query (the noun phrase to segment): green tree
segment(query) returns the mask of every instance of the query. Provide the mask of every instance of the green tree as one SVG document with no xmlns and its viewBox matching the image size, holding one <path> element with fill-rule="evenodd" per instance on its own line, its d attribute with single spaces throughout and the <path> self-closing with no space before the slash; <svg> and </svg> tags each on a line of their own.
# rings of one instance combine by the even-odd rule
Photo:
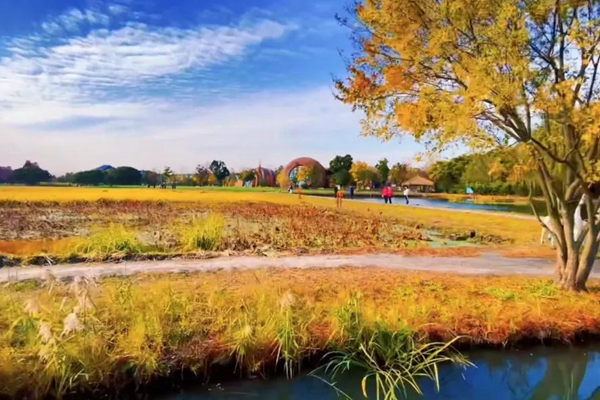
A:
<svg viewBox="0 0 600 400">
<path fill-rule="evenodd" d="M 399 186 L 407 180 L 410 167 L 406 164 L 401 163 L 397 163 L 392 166 L 389 174 L 389 178 L 390 182 Z"/>
<path fill-rule="evenodd" d="M 333 175 L 333 180 L 336 185 L 339 185 L 343 187 L 348 185 L 351 181 L 352 177 L 349 171 L 344 169 L 340 169 L 334 174 Z"/>
<path fill-rule="evenodd" d="M 224 179 L 230 175 L 230 172 L 226 165 L 223 161 L 217 160 L 213 160 L 210 165 L 209 169 L 214 175 L 218 182 L 222 182 Z"/>
<path fill-rule="evenodd" d="M 329 164 L 329 168 L 330 172 L 334 175 L 339 171 L 343 170 L 348 171 L 352 168 L 353 162 L 353 158 L 349 153 L 344 156 L 338 155 L 331 160 Z"/>
<path fill-rule="evenodd" d="M 142 175 L 140 171 L 132 167 L 124 166 L 123 167 L 119 167 L 109 171 L 106 175 L 106 182 L 111 185 L 140 185 L 142 181 Z"/>
<path fill-rule="evenodd" d="M 600 138 L 598 124 L 600 120 L 600 8 L 596 1 L 482 0 L 475 5 L 471 0 L 444 1 L 424 0 L 368 0 L 354 3 L 352 28 L 358 49 L 348 68 L 349 78 L 337 81 L 338 98 L 364 112 L 363 133 L 386 139 L 406 133 L 427 144 L 430 151 L 436 152 L 458 142 L 475 149 L 488 149 L 521 142 L 531 151 L 549 216 L 556 229 L 556 281 L 562 288 L 575 291 L 584 290 L 600 245 L 600 220 L 590 218 L 580 236 L 573 235 L 575 214 L 581 201 L 589 216 L 596 214 L 598 188 L 593 183 L 600 178 Z"/>
<path fill-rule="evenodd" d="M 492 182 L 491 176 L 489 174 L 489 170 L 491 163 L 490 157 L 486 154 L 476 154 L 469 157 L 469 161 L 466 165 L 460 180 L 463 186 L 471 185 L 477 183 L 483 184 Z"/>
<path fill-rule="evenodd" d="M 239 175 L 239 179 L 243 182 L 253 181 L 255 179 L 256 175 L 254 171 L 249 169 L 247 170 L 243 170 Z"/>
<path fill-rule="evenodd" d="M 160 176 L 157 172 L 153 171 L 145 170 L 142 175 L 142 184 L 146 185 L 149 187 L 151 186 L 156 187 L 160 182 Z"/>
<path fill-rule="evenodd" d="M 195 173 L 197 182 L 199 186 L 204 186 L 208 185 L 208 179 L 211 173 L 211 172 L 207 167 L 200 165 L 199 164 L 196 168 Z"/>
<path fill-rule="evenodd" d="M 356 161 L 353 165 L 350 171 L 353 180 L 359 187 L 363 188 L 367 186 L 371 186 L 378 177 L 378 171 L 367 163 L 360 161 Z"/>
<path fill-rule="evenodd" d="M 387 183 L 389 174 L 390 173 L 389 162 L 387 159 L 388 158 L 384 158 L 378 162 L 375 167 L 377 169 L 382 183 Z"/>
<path fill-rule="evenodd" d="M 35 185 L 42 182 L 47 182 L 51 180 L 52 176 L 49 172 L 40 168 L 38 164 L 34 162 L 26 161 L 22 168 L 16 169 L 12 172 L 12 180 L 16 183 L 31 185 Z"/>
<path fill-rule="evenodd" d="M 13 179 L 13 171 L 11 167 L 0 167 L 0 183 L 12 183 Z"/>
<path fill-rule="evenodd" d="M 106 178 L 106 174 L 100 170 L 96 169 L 92 170 L 78 172 L 73 175 L 70 182 L 77 184 L 82 185 L 88 185 L 97 186 L 105 183 Z"/>
<path fill-rule="evenodd" d="M 170 167 L 166 166 L 163 170 L 161 176 L 164 184 L 166 184 L 170 183 L 174 174 L 174 173 Z"/>
</svg>

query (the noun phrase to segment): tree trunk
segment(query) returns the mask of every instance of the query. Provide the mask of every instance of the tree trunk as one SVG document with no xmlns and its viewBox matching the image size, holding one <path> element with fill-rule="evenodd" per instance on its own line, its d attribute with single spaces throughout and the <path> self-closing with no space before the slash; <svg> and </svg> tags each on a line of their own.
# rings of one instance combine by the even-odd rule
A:
<svg viewBox="0 0 600 400">
<path fill-rule="evenodd" d="M 563 289 L 577 291 L 577 284 L 576 286 L 577 278 L 576 280 L 579 264 L 579 253 L 572 248 L 569 248 L 569 250 L 566 263 L 563 265 L 562 276 L 559 284 Z"/>
<path fill-rule="evenodd" d="M 587 291 L 586 283 L 593 268 L 600 246 L 600 241 L 597 239 L 598 235 L 596 227 L 592 227 L 586 235 L 586 241 L 581 254 L 580 261 L 576 278 L 576 287 L 580 290 Z"/>
<path fill-rule="evenodd" d="M 588 232 L 585 245 L 581 246 L 576 245 L 567 247 L 565 255 L 560 248 L 557 251 L 556 269 L 557 273 L 556 281 L 563 289 L 573 291 L 587 291 L 586 284 L 595 262 L 600 246 L 600 242 L 597 238 L 598 234 L 594 232 Z"/>
</svg>

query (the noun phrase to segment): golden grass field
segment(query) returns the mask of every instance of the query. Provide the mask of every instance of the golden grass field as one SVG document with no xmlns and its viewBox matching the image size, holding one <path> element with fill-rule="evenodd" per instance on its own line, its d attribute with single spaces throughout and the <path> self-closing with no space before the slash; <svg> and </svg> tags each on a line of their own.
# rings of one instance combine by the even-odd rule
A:
<svg viewBox="0 0 600 400">
<path fill-rule="evenodd" d="M 296 254 L 387 251 L 432 255 L 475 255 L 482 249 L 505 252 L 520 257 L 531 246 L 531 255 L 547 257 L 553 254 L 547 249 L 536 246 L 540 227 L 535 221 L 503 215 L 485 214 L 370 204 L 345 200 L 341 210 L 336 209 L 333 199 L 275 193 L 187 190 L 83 188 L 45 187 L 0 187 L 0 218 L 4 222 L 0 228 L 0 253 L 20 263 L 42 263 L 49 258 L 59 261 L 94 260 L 192 255 L 198 251 L 269 252 L 276 253 L 291 252 Z M 474 242 L 482 247 L 430 247 L 428 241 L 428 231 L 435 231 L 445 238 L 464 237 L 475 231 Z"/>
<path fill-rule="evenodd" d="M 525 340 L 572 340 L 577 337 L 600 334 L 600 285 L 591 281 L 589 294 L 560 293 L 549 280 L 514 277 L 467 277 L 370 269 L 339 269 L 226 271 L 191 275 L 148 275 L 91 282 L 77 278 L 74 282 L 46 281 L 14 283 L 0 288 L 0 395 L 19 397 L 28 394 L 58 396 L 75 391 L 115 390 L 191 371 L 205 378 L 218 366 L 241 377 L 251 374 L 266 375 L 275 369 L 297 374 L 301 362 L 312 356 L 312 363 L 317 363 L 324 352 L 341 349 L 350 352 L 365 344 L 400 332 L 418 338 L 418 343 L 449 342 L 458 337 L 463 344 L 500 345 L 520 343 Z M 227 250 L 247 254 L 387 252 L 411 252 L 425 256 L 475 255 L 480 251 L 496 251 L 516 257 L 552 255 L 548 249 L 538 246 L 539 226 L 535 221 L 506 215 L 481 214 L 345 201 L 339 210 L 332 199 L 272 193 L 145 189 L 32 188 L 0 187 L 0 254 L 9 259 L 109 260 L 121 257 L 180 256 Z M 426 237 L 431 229 L 445 237 L 477 233 L 470 241 L 480 247 L 432 248 Z"/>
<path fill-rule="evenodd" d="M 201 376 L 209 376 L 215 365 L 228 365 L 237 377 L 268 374 L 275 365 L 284 366 L 289 374 L 298 374 L 300 361 L 312 355 L 314 364 L 325 351 L 352 348 L 357 342 L 390 332 L 415 332 L 421 340 L 447 341 L 460 335 L 462 344 L 506 345 L 528 339 L 540 342 L 551 340 L 569 341 L 578 336 L 600 334 L 600 288 L 596 282 L 590 283 L 591 293 L 583 295 L 558 292 L 550 281 L 542 279 L 483 277 L 463 277 L 422 273 L 405 273 L 383 269 L 345 269 L 267 270 L 207 273 L 199 275 L 154 275 L 123 279 L 105 279 L 98 284 L 82 281 L 67 284 L 48 280 L 43 283 L 20 283 L 4 287 L 0 292 L 0 394 L 20 397 L 26 392 L 57 395 L 77 389 L 91 391 L 101 388 L 119 389 L 134 381 L 140 385 L 160 376 L 176 375 L 191 370 Z"/>
</svg>

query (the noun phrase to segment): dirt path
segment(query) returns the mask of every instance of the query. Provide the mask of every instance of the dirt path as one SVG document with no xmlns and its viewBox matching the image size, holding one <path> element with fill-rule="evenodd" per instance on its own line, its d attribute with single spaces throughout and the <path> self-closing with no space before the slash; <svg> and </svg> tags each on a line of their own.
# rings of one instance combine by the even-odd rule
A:
<svg viewBox="0 0 600 400">
<path fill-rule="evenodd" d="M 273 258 L 261 257 L 244 257 L 218 258 L 207 260 L 178 260 L 66 265 L 43 267 L 6 268 L 0 269 L 0 282 L 17 281 L 43 278 L 48 271 L 58 279 L 83 275 L 88 277 L 123 276 L 145 273 L 166 273 L 203 272 L 221 270 L 252 269 L 269 267 L 274 268 L 334 268 L 346 266 L 359 267 L 380 267 L 401 270 L 425 271 L 471 275 L 512 275 L 535 276 L 552 276 L 553 266 L 551 261 L 540 259 L 508 259 L 495 254 L 485 254 L 476 258 L 434 257 L 421 257 L 384 254 L 369 255 L 339 256 L 314 256 Z M 597 262 L 592 278 L 600 278 Z"/>
</svg>

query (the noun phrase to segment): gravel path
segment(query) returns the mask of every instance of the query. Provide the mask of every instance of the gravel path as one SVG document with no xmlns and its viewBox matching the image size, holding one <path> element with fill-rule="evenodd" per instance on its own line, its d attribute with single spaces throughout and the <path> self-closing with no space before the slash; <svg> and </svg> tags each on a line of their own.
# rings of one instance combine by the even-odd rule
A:
<svg viewBox="0 0 600 400">
<path fill-rule="evenodd" d="M 553 261 L 538 259 L 515 259 L 505 258 L 495 254 L 485 254 L 479 257 L 471 258 L 447 257 L 421 257 L 383 254 L 339 256 L 314 256 L 273 258 L 261 257 L 227 257 L 204 260 L 139 261 L 135 262 L 61 265 L 46 267 L 0 268 L 0 282 L 17 281 L 42 278 L 48 271 L 57 278 L 64 278 L 84 275 L 89 277 L 124 276 L 142 273 L 166 273 L 203 272 L 221 270 L 253 269 L 266 267 L 279 268 L 336 268 L 345 266 L 360 267 L 379 267 L 409 271 L 425 271 L 471 275 L 512 275 L 535 276 L 553 276 Z M 599 278 L 598 261 L 592 274 L 592 278 Z"/>
</svg>

